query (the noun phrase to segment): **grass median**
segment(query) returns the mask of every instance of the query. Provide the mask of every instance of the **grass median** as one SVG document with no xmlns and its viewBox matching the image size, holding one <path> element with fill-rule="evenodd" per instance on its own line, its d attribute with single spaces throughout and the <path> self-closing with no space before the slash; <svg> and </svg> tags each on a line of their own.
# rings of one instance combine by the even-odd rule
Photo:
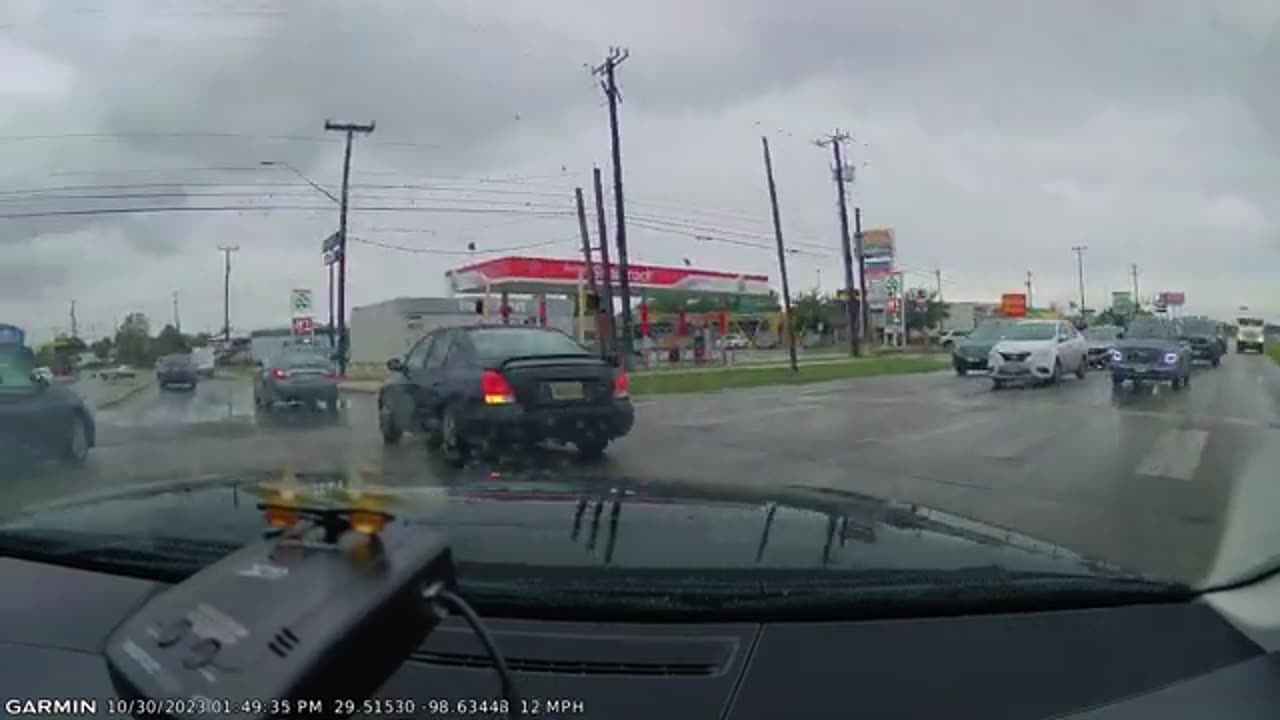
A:
<svg viewBox="0 0 1280 720">
<path fill-rule="evenodd" d="M 786 366 L 753 367 L 745 365 L 722 369 L 693 372 L 645 373 L 632 374 L 631 393 L 637 395 L 712 392 L 728 389 L 811 383 L 872 376 L 932 372 L 950 367 L 950 358 L 918 357 L 877 357 L 809 365 L 801 364 L 797 373 Z"/>
<path fill-rule="evenodd" d="M 1265 346 L 1265 353 L 1278 365 L 1280 365 L 1280 343 L 1276 342 L 1268 342 Z"/>
</svg>

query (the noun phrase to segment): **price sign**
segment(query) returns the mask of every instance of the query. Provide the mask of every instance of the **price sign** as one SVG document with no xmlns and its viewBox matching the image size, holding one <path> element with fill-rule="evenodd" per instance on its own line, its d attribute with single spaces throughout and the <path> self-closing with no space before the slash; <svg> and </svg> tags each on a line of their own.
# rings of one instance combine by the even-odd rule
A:
<svg viewBox="0 0 1280 720">
<path fill-rule="evenodd" d="M 311 336 L 314 332 L 314 323 L 312 317 L 294 317 L 292 324 L 292 328 L 294 336 Z"/>
</svg>

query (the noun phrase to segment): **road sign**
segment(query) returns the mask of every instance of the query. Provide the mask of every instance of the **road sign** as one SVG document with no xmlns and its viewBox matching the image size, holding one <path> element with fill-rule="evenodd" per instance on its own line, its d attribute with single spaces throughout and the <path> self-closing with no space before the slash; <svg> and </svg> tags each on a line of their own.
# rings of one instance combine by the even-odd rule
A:
<svg viewBox="0 0 1280 720">
<path fill-rule="evenodd" d="M 298 336 L 310 336 L 314 334 L 314 322 L 311 317 L 303 316 L 293 318 L 292 326 L 293 335 Z"/>
<path fill-rule="evenodd" d="M 326 253 L 338 250 L 340 237 L 338 232 L 336 232 L 322 240 L 322 253 Z"/>
<path fill-rule="evenodd" d="M 312 291 L 309 289 L 293 289 L 291 293 L 290 307 L 292 316 L 296 317 L 301 316 L 309 316 L 313 308 L 312 297 Z"/>
<path fill-rule="evenodd" d="M 335 249 L 324 252 L 323 257 L 324 266 L 331 266 L 336 264 L 341 254 L 340 250 Z"/>
</svg>

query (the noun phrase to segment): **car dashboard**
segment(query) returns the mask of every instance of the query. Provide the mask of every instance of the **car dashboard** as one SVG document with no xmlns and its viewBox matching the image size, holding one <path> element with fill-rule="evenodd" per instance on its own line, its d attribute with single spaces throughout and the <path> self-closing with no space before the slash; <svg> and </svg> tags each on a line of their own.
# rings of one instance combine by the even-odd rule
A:
<svg viewBox="0 0 1280 720">
<path fill-rule="evenodd" d="M 834 622 L 686 624 L 560 622 L 485 618 L 517 680 L 527 717 L 764 719 L 782 717 L 933 718 L 1079 718 L 1083 720 L 1260 718 L 1280 716 L 1280 658 L 1268 651 L 1278 632 L 1280 583 L 1274 582 L 1192 601 L 1041 612 Z M 156 582 L 7 558 L 0 560 L 0 577 L 11 590 L 0 599 L 0 687 L 8 714 L 20 714 L 26 700 L 99 699 L 99 715 L 106 715 L 106 698 L 115 696 L 101 652 L 107 634 L 164 585 Z M 464 624 L 447 619 L 374 696 L 413 704 L 421 717 L 460 717 L 500 695 L 498 685 L 483 649 Z"/>
</svg>

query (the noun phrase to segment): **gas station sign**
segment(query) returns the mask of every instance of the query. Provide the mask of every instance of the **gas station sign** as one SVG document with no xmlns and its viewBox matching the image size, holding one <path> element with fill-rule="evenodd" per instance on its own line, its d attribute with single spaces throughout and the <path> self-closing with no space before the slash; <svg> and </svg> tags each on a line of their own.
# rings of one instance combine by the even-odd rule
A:
<svg viewBox="0 0 1280 720">
<path fill-rule="evenodd" d="M 1028 311 L 1026 295 L 1021 293 L 1007 293 L 1002 295 L 1001 304 L 1001 314 L 1006 317 L 1017 318 L 1027 317 Z"/>
<path fill-rule="evenodd" d="M 292 327 L 293 335 L 298 336 L 310 336 L 314 334 L 314 322 L 311 317 L 299 316 L 292 319 Z"/>
</svg>

